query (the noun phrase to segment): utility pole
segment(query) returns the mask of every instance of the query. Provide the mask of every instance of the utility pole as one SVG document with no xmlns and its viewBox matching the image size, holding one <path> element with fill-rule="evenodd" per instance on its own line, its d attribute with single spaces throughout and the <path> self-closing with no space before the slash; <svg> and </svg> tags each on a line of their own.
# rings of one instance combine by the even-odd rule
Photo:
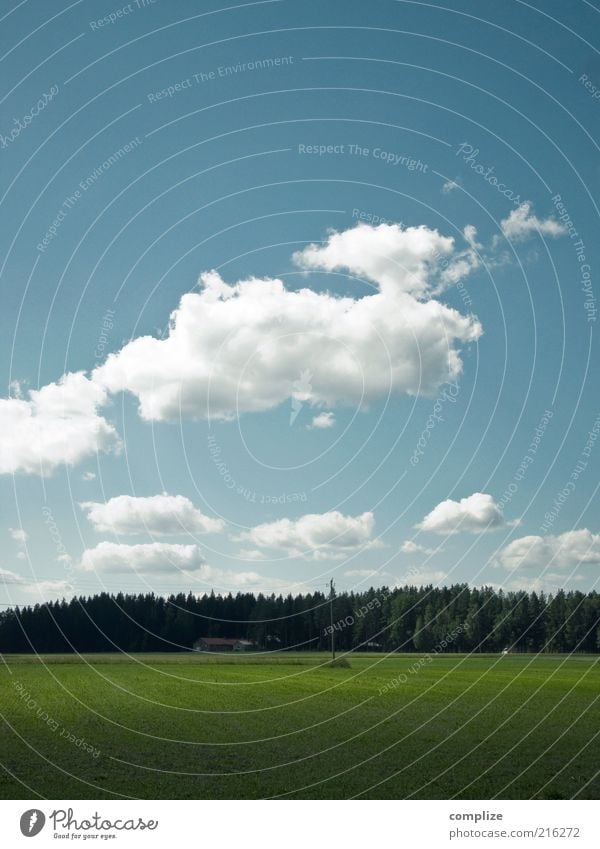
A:
<svg viewBox="0 0 600 849">
<path fill-rule="evenodd" d="M 330 610 L 331 640 L 331 644 L 332 662 L 336 661 L 335 660 L 335 633 L 334 629 L 333 608 L 333 603 L 335 596 L 335 591 L 333 579 L 330 579 Z"/>
</svg>

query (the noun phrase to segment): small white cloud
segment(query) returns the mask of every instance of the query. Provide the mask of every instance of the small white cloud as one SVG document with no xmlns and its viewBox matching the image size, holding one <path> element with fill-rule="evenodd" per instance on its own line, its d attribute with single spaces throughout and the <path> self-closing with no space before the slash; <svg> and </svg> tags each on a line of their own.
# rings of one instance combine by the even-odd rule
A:
<svg viewBox="0 0 600 849">
<path fill-rule="evenodd" d="M 515 209 L 511 211 L 508 217 L 500 222 L 501 229 L 505 237 L 514 241 L 523 241 L 533 233 L 554 237 L 564 235 L 567 231 L 562 223 L 551 217 L 544 219 L 540 219 L 533 214 L 533 204 L 529 201 L 525 201 Z"/>
<path fill-rule="evenodd" d="M 172 544 L 157 542 L 132 545 L 121 544 L 105 541 L 100 543 L 95 548 L 84 550 L 79 568 L 87 572 L 120 573 L 157 574 L 169 575 L 198 571 L 206 562 L 197 545 Z"/>
<path fill-rule="evenodd" d="M 521 591 L 541 593 L 554 593 L 560 589 L 566 589 L 564 576 L 553 574 L 549 574 L 542 577 L 535 577 L 530 575 L 526 577 L 515 577 L 500 585 L 491 584 L 496 590 L 501 589 L 504 591 Z"/>
<path fill-rule="evenodd" d="M 251 561 L 264 560 L 266 559 L 264 553 L 257 549 L 240 549 L 236 556 L 241 560 Z"/>
<path fill-rule="evenodd" d="M 421 530 L 443 535 L 461 532 L 478 533 L 496 530 L 516 523 L 507 523 L 500 509 L 491 495 L 483 493 L 476 493 L 458 501 L 448 499 L 437 505 L 423 520 L 417 527 Z"/>
<path fill-rule="evenodd" d="M 463 237 L 470 247 L 476 250 L 479 250 L 483 249 L 483 245 L 478 242 L 477 236 L 478 236 L 476 227 L 472 225 L 466 225 L 463 229 Z"/>
<path fill-rule="evenodd" d="M 387 576 L 389 574 L 375 569 L 356 569 L 344 572 L 344 577 L 359 578 L 372 578 L 377 577 L 382 578 Z"/>
<path fill-rule="evenodd" d="M 266 576 L 253 571 L 239 572 L 214 568 L 205 564 L 193 577 L 196 584 L 204 584 L 218 592 L 222 593 L 240 591 L 268 594 L 275 592 L 283 594 L 294 593 L 305 593 L 309 590 L 306 585 L 300 582 L 287 579 Z"/>
<path fill-rule="evenodd" d="M 498 555 L 499 561 L 507 570 L 551 568 L 562 570 L 572 570 L 581 565 L 600 566 L 600 534 L 595 534 L 587 529 L 572 530 L 556 536 L 545 536 L 530 535 L 511 541 Z"/>
<path fill-rule="evenodd" d="M 374 526 L 374 513 L 366 512 L 357 516 L 346 516 L 336 510 L 322 514 L 307 514 L 296 520 L 284 519 L 259 525 L 241 534 L 238 539 L 242 541 L 250 541 L 259 548 L 284 550 L 290 556 L 298 557 L 307 556 L 317 560 L 326 559 L 343 559 L 353 552 L 367 548 L 380 547 L 381 543 L 372 537 Z"/>
<path fill-rule="evenodd" d="M 25 579 L 20 576 L 16 573 L 11 571 L 0 568 L 0 585 L 13 585 L 17 584 L 21 585 L 26 583 Z"/>
<path fill-rule="evenodd" d="M 0 569 L 0 587 L 5 586 L 16 586 L 20 587 L 22 592 L 33 595 L 39 595 L 42 599 L 55 598 L 53 597 L 61 598 L 74 593 L 73 585 L 68 580 L 45 579 L 33 580 L 22 576 L 9 570 Z"/>
<path fill-rule="evenodd" d="M 21 545 L 25 544 L 27 540 L 27 534 L 24 529 L 20 528 L 9 528 L 9 533 L 12 539 Z"/>
<path fill-rule="evenodd" d="M 51 580 L 40 580 L 28 583 L 26 591 L 31 594 L 38 595 L 44 600 L 67 597 L 74 595 L 76 591 L 72 583 L 66 580 Z"/>
<path fill-rule="evenodd" d="M 139 497 L 124 495 L 113 497 L 106 503 L 84 502 L 80 504 L 96 531 L 127 535 L 146 533 L 154 535 L 201 534 L 222 531 L 225 522 L 207 516 L 194 506 L 190 499 L 181 495 L 173 496 L 162 494 L 148 497 Z"/>
<path fill-rule="evenodd" d="M 396 581 L 395 586 L 400 587 L 407 585 L 421 586 L 425 586 L 430 584 L 439 586 L 443 585 L 447 578 L 447 573 L 443 571 L 411 570 L 406 576 L 402 576 Z"/>
<path fill-rule="evenodd" d="M 18 560 L 27 560 L 26 551 L 26 545 L 28 536 L 24 529 L 20 528 L 9 528 L 9 533 L 12 539 L 16 542 L 18 549 L 16 556 Z"/>
<path fill-rule="evenodd" d="M 65 375 L 56 383 L 50 383 L 38 390 L 30 390 L 28 401 L 19 397 L 0 399 L 0 474 L 24 473 L 46 475 L 51 473 L 61 464 L 73 465 L 99 451 L 119 450 L 120 442 L 114 427 L 98 414 L 98 409 L 107 403 L 107 391 L 80 372 Z"/>
<path fill-rule="evenodd" d="M 308 427 L 310 429 L 326 429 L 334 427 L 336 422 L 335 416 L 333 412 L 322 412 L 314 417 Z"/>
<path fill-rule="evenodd" d="M 91 481 L 95 479 L 96 479 L 96 474 L 93 472 L 89 471 L 82 474 L 82 479 L 85 481 Z"/>
<path fill-rule="evenodd" d="M 460 187 L 460 182 L 457 180 L 448 180 L 443 184 L 442 189 L 442 193 L 448 194 Z"/>
<path fill-rule="evenodd" d="M 9 385 L 9 397 L 15 399 L 21 399 L 23 396 L 23 390 L 22 383 L 18 380 L 12 380 Z"/>
<path fill-rule="evenodd" d="M 405 540 L 402 544 L 400 548 L 400 552 L 407 554 L 415 554 L 420 553 L 428 555 L 432 555 L 441 549 L 436 549 L 425 547 L 420 544 L 418 544 L 411 540 Z"/>
</svg>

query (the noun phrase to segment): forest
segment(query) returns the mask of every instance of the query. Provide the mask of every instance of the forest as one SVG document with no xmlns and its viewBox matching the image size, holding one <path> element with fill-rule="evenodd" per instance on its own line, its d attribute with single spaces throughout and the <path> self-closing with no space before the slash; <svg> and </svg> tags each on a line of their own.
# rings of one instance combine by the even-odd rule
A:
<svg viewBox="0 0 600 849">
<path fill-rule="evenodd" d="M 283 596 L 242 593 L 224 595 L 181 593 L 163 597 L 153 594 L 101 594 L 8 609 L 0 613 L 0 653 L 44 653 L 125 651 L 132 652 L 164 652 L 190 650 L 199 637 L 225 637 L 252 640 L 261 651 L 322 650 L 330 647 L 332 632 L 338 651 L 459 652 L 596 652 L 600 651 L 600 594 L 560 590 L 550 595 L 533 591 L 505 592 L 488 587 L 472 588 L 465 583 L 447 587 L 417 586 L 371 588 L 363 592 L 340 592 L 332 601 L 324 592 Z"/>
</svg>

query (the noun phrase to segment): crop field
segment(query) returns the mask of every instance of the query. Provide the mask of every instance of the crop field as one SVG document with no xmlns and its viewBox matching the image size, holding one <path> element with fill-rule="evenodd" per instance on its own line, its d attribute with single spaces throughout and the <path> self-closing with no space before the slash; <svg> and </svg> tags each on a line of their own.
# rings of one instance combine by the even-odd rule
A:
<svg viewBox="0 0 600 849">
<path fill-rule="evenodd" d="M 348 667 L 331 667 L 326 656 L 313 653 L 270 656 L 214 656 L 183 654 L 5 656 L 0 664 L 1 759 L 0 797 L 65 799 L 106 798 L 481 798 L 598 798 L 600 791 L 598 731 L 600 727 L 600 665 L 594 656 L 470 655 L 351 655 Z"/>
</svg>

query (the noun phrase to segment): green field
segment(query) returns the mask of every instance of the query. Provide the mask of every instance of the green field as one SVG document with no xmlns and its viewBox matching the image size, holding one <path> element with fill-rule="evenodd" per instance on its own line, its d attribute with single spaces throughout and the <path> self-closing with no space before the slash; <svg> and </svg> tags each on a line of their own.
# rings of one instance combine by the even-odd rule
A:
<svg viewBox="0 0 600 849">
<path fill-rule="evenodd" d="M 266 659 L 259 656 L 212 657 L 190 654 L 172 655 L 6 656 L 0 664 L 1 759 L 0 798 L 13 798 L 303 798 L 597 798 L 599 794 L 600 665 L 597 657 L 450 655 L 352 655 L 350 668 L 330 668 L 323 654 L 286 654 Z"/>
</svg>

